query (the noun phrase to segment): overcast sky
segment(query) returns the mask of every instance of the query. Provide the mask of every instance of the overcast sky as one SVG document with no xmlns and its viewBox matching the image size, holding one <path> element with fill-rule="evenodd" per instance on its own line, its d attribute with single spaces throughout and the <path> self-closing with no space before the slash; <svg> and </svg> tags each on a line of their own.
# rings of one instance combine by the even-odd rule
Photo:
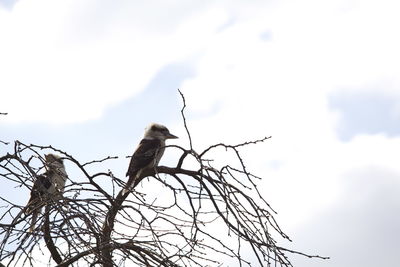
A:
<svg viewBox="0 0 400 267">
<path fill-rule="evenodd" d="M 113 154 L 121 157 L 112 170 L 122 178 L 129 160 L 122 157 L 132 153 L 146 125 L 153 121 L 167 125 L 174 134 L 185 137 L 180 115 L 181 101 L 176 88 L 181 89 L 187 99 L 188 122 L 192 131 L 195 150 L 219 142 L 232 144 L 271 135 L 272 139 L 261 145 L 245 150 L 249 168 L 264 179 L 262 185 L 265 199 L 278 211 L 277 220 L 294 241 L 290 248 L 331 257 L 328 261 L 292 257 L 295 267 L 355 267 L 398 266 L 400 259 L 400 38 L 400 2 L 392 0 L 217 1 L 111 1 L 0 0 L 0 112 L 9 112 L 0 119 L 0 140 L 53 145 L 85 161 Z M 28 191 L 18 195 L 22 204 L 28 199 Z M 188 145 L 187 139 L 181 138 L 175 144 Z M 168 160 L 174 156 L 168 154 L 161 163 L 168 165 Z"/>
</svg>

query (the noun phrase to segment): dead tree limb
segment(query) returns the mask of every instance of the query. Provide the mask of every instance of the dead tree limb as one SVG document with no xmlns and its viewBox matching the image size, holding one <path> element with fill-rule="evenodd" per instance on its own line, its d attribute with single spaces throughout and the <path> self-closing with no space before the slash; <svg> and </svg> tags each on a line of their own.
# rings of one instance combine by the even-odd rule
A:
<svg viewBox="0 0 400 267">
<path fill-rule="evenodd" d="M 41 253 L 50 266 L 98 266 L 109 267 L 125 265 L 144 266 L 221 266 L 233 261 L 238 266 L 292 266 L 288 255 L 297 254 L 312 258 L 328 259 L 318 255 L 312 255 L 281 246 L 280 241 L 290 240 L 275 220 L 276 213 L 264 198 L 258 184 L 261 178 L 249 171 L 241 152 L 242 147 L 261 144 L 270 140 L 270 136 L 233 145 L 221 143 L 211 145 L 202 151 L 196 151 L 185 116 L 186 100 L 180 91 L 183 102 L 182 117 L 189 144 L 188 148 L 174 145 L 166 147 L 176 153 L 176 167 L 160 166 L 142 173 L 140 190 L 137 186 L 128 194 L 123 195 L 122 190 L 126 185 L 126 179 L 117 177 L 109 170 L 103 170 L 103 163 L 120 158 L 109 156 L 82 163 L 75 157 L 67 152 L 49 145 L 45 146 L 19 142 L 1 143 L 10 150 L 0 157 L 0 179 L 28 194 L 34 181 L 43 171 L 43 154 L 48 152 L 60 154 L 74 169 L 74 175 L 70 175 L 62 198 L 46 200 L 44 215 L 39 218 L 34 233 L 28 233 L 30 215 L 24 213 L 24 203 L 17 203 L 0 195 L 0 261 L 11 266 L 36 266 L 41 259 L 35 257 Z M 214 153 L 218 150 L 223 150 L 229 160 L 218 164 L 214 163 Z"/>
</svg>

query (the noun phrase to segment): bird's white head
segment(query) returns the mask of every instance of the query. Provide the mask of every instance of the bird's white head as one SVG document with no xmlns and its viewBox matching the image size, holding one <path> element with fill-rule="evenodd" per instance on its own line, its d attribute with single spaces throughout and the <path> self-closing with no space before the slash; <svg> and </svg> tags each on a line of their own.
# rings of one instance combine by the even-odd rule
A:
<svg viewBox="0 0 400 267">
<path fill-rule="evenodd" d="M 178 138 L 178 137 L 170 133 L 168 129 L 164 126 L 160 124 L 155 123 L 151 123 L 150 125 L 146 127 L 144 135 L 145 140 L 146 139 L 159 139 L 163 141 L 164 141 L 167 139 L 174 139 Z"/>
<path fill-rule="evenodd" d="M 49 168 L 53 167 L 58 168 L 64 168 L 63 160 L 60 156 L 53 154 L 49 153 L 51 154 L 46 154 L 45 157 L 46 164 Z"/>
</svg>

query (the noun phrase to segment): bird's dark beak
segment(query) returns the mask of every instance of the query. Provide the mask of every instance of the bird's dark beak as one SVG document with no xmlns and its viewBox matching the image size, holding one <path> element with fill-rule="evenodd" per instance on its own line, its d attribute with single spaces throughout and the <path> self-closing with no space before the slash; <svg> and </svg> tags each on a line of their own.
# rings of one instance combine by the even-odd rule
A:
<svg viewBox="0 0 400 267">
<path fill-rule="evenodd" d="M 177 139 L 178 137 L 172 134 L 168 133 L 169 134 L 165 137 L 168 139 Z"/>
</svg>

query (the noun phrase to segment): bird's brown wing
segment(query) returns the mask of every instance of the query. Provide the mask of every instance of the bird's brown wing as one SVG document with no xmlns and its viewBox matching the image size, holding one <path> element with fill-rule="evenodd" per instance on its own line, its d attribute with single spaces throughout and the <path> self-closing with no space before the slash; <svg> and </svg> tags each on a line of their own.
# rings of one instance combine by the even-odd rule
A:
<svg viewBox="0 0 400 267">
<path fill-rule="evenodd" d="M 142 169 L 149 166 L 149 164 L 153 162 L 161 145 L 161 141 L 157 139 L 152 140 L 146 139 L 142 139 L 142 140 L 137 148 L 134 153 L 131 159 L 126 176 L 131 176 L 129 177 L 136 175 L 137 172 Z"/>
<path fill-rule="evenodd" d="M 136 186 L 140 181 L 140 174 L 143 169 L 150 167 L 156 157 L 160 147 L 161 147 L 161 141 L 157 139 L 153 140 L 146 139 L 142 139 L 139 145 L 135 151 L 131 159 L 126 176 L 130 176 L 129 177 L 126 187 L 122 192 L 125 194 L 131 189 L 136 187 Z"/>
<path fill-rule="evenodd" d="M 32 210 L 37 208 L 39 207 L 43 197 L 51 186 L 51 182 L 48 174 L 47 173 L 42 175 L 37 176 L 37 178 L 34 183 L 32 189 L 31 188 L 30 198 L 26 206 L 26 210 L 25 211 L 27 214 L 31 212 L 32 212 Z"/>
</svg>

